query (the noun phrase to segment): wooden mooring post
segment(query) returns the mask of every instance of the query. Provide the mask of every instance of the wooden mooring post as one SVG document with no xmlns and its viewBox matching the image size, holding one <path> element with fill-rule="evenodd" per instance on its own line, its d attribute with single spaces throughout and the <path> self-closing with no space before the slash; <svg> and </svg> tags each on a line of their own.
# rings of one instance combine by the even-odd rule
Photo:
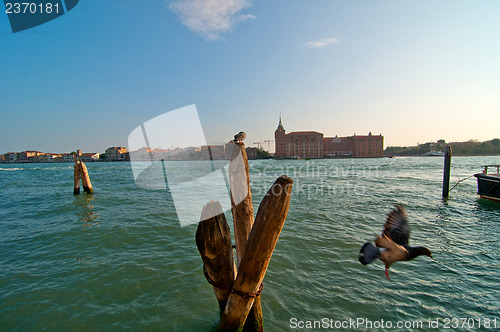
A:
<svg viewBox="0 0 500 332">
<path fill-rule="evenodd" d="M 443 178 L 442 195 L 443 198 L 448 198 L 449 196 L 450 173 L 451 165 L 451 161 L 452 151 L 451 146 L 447 145 L 445 149 L 444 166 Z"/>
<path fill-rule="evenodd" d="M 233 149 L 228 170 L 231 196 L 231 201 L 236 245 L 237 265 L 239 267 L 247 245 L 248 238 L 254 223 L 253 205 L 251 192 L 249 172 L 249 166 L 245 146 L 243 142 L 233 142 Z M 255 299 L 251 310 L 245 323 L 244 331 L 263 331 L 263 318 L 260 294 Z"/>
<path fill-rule="evenodd" d="M 268 267 L 269 262 L 287 216 L 289 207 L 293 181 L 288 176 L 281 176 L 275 182 L 265 196 L 260 205 L 251 231 L 248 240 L 245 252 L 241 260 L 236 279 L 234 283 L 219 325 L 219 330 L 224 331 L 234 331 L 241 330 L 245 323 L 246 318 L 252 307 L 255 298 L 259 295 L 262 290 L 262 282 Z"/>
<path fill-rule="evenodd" d="M 82 181 L 82 185 L 84 190 L 87 194 L 91 194 L 94 193 L 94 192 L 90 179 L 87 168 L 83 161 L 81 161 L 80 164 L 80 173 Z"/>
<path fill-rule="evenodd" d="M 202 213 L 201 219 L 196 232 L 196 244 L 203 261 L 203 268 L 206 279 L 213 287 L 214 292 L 219 303 L 220 314 L 223 312 L 233 284 L 235 276 L 235 267 L 230 230 L 221 206 L 219 202 L 213 201 L 204 206 Z"/>
<path fill-rule="evenodd" d="M 80 172 L 79 161 L 77 160 L 75 160 L 74 169 L 74 195 L 79 195 L 80 193 Z"/>
<path fill-rule="evenodd" d="M 80 160 L 82 155 L 81 151 L 77 149 L 77 153 L 74 157 L 75 161 L 74 168 L 74 195 L 78 195 L 80 192 L 80 180 L 81 178 L 82 185 L 85 192 L 89 194 L 94 193 L 94 191 L 90 179 L 87 168 L 83 161 Z"/>
</svg>

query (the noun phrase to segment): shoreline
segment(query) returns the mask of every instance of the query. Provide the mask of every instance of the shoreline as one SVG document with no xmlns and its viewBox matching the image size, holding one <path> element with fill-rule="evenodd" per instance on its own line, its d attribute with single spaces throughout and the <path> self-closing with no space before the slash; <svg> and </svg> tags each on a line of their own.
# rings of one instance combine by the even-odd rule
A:
<svg viewBox="0 0 500 332">
<path fill-rule="evenodd" d="M 443 156 L 426 156 L 422 155 L 406 156 L 396 156 L 398 155 L 390 157 L 389 156 L 377 157 L 347 157 L 325 158 L 261 158 L 249 159 L 249 161 L 258 160 L 292 161 L 295 160 L 299 161 L 324 160 L 352 160 L 375 159 L 384 159 L 419 158 L 443 158 Z M 74 162 L 16 162 L 12 163 L 6 162 L 0 162 L 0 165 L 9 165 L 32 164 L 71 164 Z M 92 161 L 85 161 L 88 163 L 111 163 L 134 162 L 148 162 L 151 160 L 138 160 L 134 161 L 126 160 L 117 160 L 113 161 L 107 160 L 99 161 L 101 160 L 94 160 Z M 164 160 L 170 162 L 189 162 L 212 161 L 230 161 L 227 159 L 215 159 L 211 160 L 209 159 L 199 160 L 193 159 L 195 160 Z M 500 157 L 500 154 L 473 155 L 469 155 L 457 154 L 452 157 Z"/>
</svg>

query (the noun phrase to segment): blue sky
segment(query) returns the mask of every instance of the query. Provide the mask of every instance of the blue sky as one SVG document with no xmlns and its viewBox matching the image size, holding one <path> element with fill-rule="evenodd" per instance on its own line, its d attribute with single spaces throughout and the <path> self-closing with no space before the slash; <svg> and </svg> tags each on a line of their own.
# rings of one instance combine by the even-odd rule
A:
<svg viewBox="0 0 500 332">
<path fill-rule="evenodd" d="M 286 131 L 317 130 L 328 136 L 377 133 L 385 135 L 385 145 L 410 145 L 443 139 L 447 141 L 484 140 L 500 137 L 500 1 L 426 1 L 242 0 L 105 0 L 82 0 L 72 11 L 46 24 L 15 34 L 11 32 L 6 14 L 0 14 L 0 58 L 2 65 L 0 80 L 0 108 L 1 112 L 0 153 L 33 149 L 48 152 L 69 152 L 78 148 L 90 152 L 101 152 L 109 146 L 126 146 L 128 135 L 140 124 L 163 113 L 192 104 L 196 104 L 208 143 L 226 142 L 242 129 L 247 132 L 246 144 L 273 138 L 280 111 Z"/>
</svg>

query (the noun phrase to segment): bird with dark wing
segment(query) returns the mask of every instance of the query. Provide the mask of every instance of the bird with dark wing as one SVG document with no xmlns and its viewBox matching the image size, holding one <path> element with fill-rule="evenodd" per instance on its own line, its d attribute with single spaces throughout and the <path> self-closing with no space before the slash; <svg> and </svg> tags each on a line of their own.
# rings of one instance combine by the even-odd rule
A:
<svg viewBox="0 0 500 332">
<path fill-rule="evenodd" d="M 239 134 L 234 135 L 234 139 L 233 142 L 242 142 L 246 137 L 246 133 L 242 131 L 238 133 Z"/>
<path fill-rule="evenodd" d="M 370 263 L 378 258 L 385 263 L 385 274 L 388 280 L 389 278 L 388 270 L 393 263 L 400 261 L 409 261 L 421 255 L 426 255 L 432 258 L 432 254 L 430 250 L 424 247 L 410 247 L 409 242 L 410 230 L 404 208 L 400 205 L 397 205 L 388 215 L 381 236 L 377 236 L 374 244 L 367 242 L 361 248 L 358 258 L 361 264 L 365 265 Z"/>
</svg>

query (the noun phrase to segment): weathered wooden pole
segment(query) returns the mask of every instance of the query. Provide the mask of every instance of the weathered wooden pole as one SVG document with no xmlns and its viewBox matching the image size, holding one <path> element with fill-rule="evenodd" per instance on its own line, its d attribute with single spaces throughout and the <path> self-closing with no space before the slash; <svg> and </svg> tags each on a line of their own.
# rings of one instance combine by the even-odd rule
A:
<svg viewBox="0 0 500 332">
<path fill-rule="evenodd" d="M 87 168 L 83 161 L 81 161 L 79 167 L 80 165 L 80 173 L 82 181 L 82 185 L 85 192 L 89 194 L 94 193 L 94 192 L 90 179 Z"/>
<path fill-rule="evenodd" d="M 75 158 L 74 171 L 74 195 L 79 195 L 80 191 L 80 167 L 79 163 L 80 163 L 77 158 Z"/>
<path fill-rule="evenodd" d="M 201 219 L 196 232 L 196 244 L 204 264 L 204 273 L 207 280 L 213 287 L 214 292 L 219 303 L 220 313 L 223 312 L 233 284 L 235 276 L 234 259 L 231 238 L 230 229 L 228 225 L 220 203 L 217 201 L 212 201 L 203 207 Z"/>
<path fill-rule="evenodd" d="M 254 223 L 253 206 L 250 183 L 248 158 L 246 152 L 244 142 L 234 142 L 232 153 L 228 170 L 231 196 L 231 200 L 236 246 L 237 262 L 238 268 L 244 254 L 250 232 Z M 255 299 L 245 325 L 244 331 L 263 331 L 263 319 L 261 302 L 259 294 Z"/>
<path fill-rule="evenodd" d="M 234 221 L 235 236 L 237 259 L 238 266 L 240 263 L 245 250 L 247 241 L 254 222 L 253 207 L 250 185 L 249 172 L 249 167 L 244 142 L 233 143 L 233 149 L 229 167 L 229 178 L 231 197 L 232 212 Z"/>
<path fill-rule="evenodd" d="M 442 193 L 442 197 L 444 198 L 448 198 L 449 194 L 450 173 L 452 151 L 451 146 L 447 145 L 445 149 L 444 166 L 443 180 Z"/>
<path fill-rule="evenodd" d="M 77 151 L 73 156 L 75 162 L 74 167 L 74 195 L 79 195 L 80 191 L 80 180 L 81 176 L 80 159 L 82 155 L 81 150 L 77 150 Z"/>
<path fill-rule="evenodd" d="M 284 223 L 288 212 L 293 181 L 288 176 L 282 176 L 277 179 L 261 202 L 250 234 L 245 252 L 241 260 L 237 276 L 219 325 L 220 331 L 233 331 L 242 329 L 248 314 L 252 307 L 255 298 L 262 289 L 261 286 L 272 254 Z"/>
</svg>

